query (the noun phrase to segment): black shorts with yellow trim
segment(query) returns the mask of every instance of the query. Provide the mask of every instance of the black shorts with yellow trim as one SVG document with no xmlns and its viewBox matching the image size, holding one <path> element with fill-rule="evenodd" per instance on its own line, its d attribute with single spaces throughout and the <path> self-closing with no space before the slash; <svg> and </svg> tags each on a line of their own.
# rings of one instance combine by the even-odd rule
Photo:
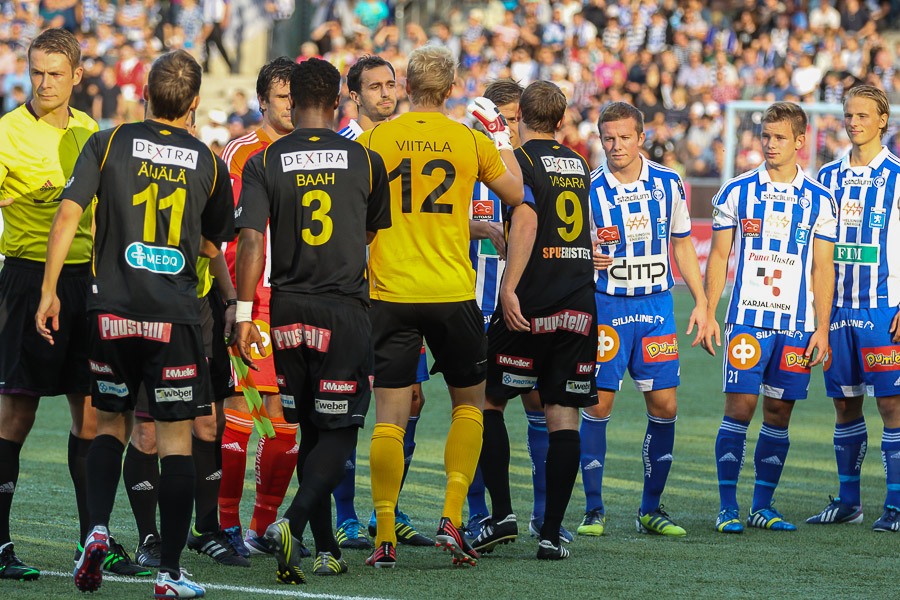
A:
<svg viewBox="0 0 900 600">
<path fill-rule="evenodd" d="M 504 322 L 502 306 L 497 306 L 488 329 L 488 357 L 486 394 L 490 397 L 507 400 L 530 391 L 537 385 L 542 403 L 578 408 L 597 405 L 597 391 L 593 376 L 596 356 L 596 309 L 592 288 L 577 292 L 553 309 L 541 312 L 540 316 L 530 317 L 531 332 L 510 331 Z"/>
<path fill-rule="evenodd" d="M 89 360 L 92 384 L 91 392 L 93 406 L 106 412 L 121 413 L 136 409 L 139 389 L 143 386 L 148 393 L 146 413 L 152 419 L 162 421 L 181 421 L 211 414 L 211 396 L 209 370 L 203 350 L 201 326 L 163 322 L 137 321 L 102 312 L 92 312 L 89 317 L 91 325 Z"/>
<path fill-rule="evenodd" d="M 62 268 L 58 283 L 57 292 L 60 302 L 59 330 L 53 332 L 54 344 L 50 344 L 37 333 L 35 326 L 35 315 L 39 306 L 45 263 L 31 260 L 7 257 L 0 273 L 0 394 L 23 394 L 33 396 L 54 396 L 64 394 L 90 394 L 90 373 L 88 369 L 88 323 L 86 305 L 90 283 L 90 264 L 66 265 Z"/>
<path fill-rule="evenodd" d="M 371 311 L 375 350 L 375 387 L 398 388 L 409 386 L 416 382 L 417 367 L 424 338 L 435 360 L 431 373 L 442 373 L 447 385 L 454 387 L 469 387 L 484 382 L 487 370 L 485 357 L 486 343 L 482 313 L 475 300 L 456 302 L 434 303 L 402 303 L 374 300 Z"/>
<path fill-rule="evenodd" d="M 358 299 L 335 295 L 273 294 L 271 300 L 271 342 L 285 420 L 290 423 L 310 422 L 319 429 L 335 429 L 355 426 L 363 428 L 370 403 L 373 362 L 372 329 L 367 306 Z"/>
</svg>

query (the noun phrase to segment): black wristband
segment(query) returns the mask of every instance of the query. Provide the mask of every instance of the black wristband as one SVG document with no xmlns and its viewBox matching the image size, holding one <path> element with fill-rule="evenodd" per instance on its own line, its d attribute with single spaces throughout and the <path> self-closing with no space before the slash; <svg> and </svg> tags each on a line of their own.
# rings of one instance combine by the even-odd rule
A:
<svg viewBox="0 0 900 600">
<path fill-rule="evenodd" d="M 232 306 L 236 306 L 238 301 L 236 298 L 231 298 L 233 299 L 228 299 L 224 301 L 224 304 L 226 308 Z"/>
</svg>

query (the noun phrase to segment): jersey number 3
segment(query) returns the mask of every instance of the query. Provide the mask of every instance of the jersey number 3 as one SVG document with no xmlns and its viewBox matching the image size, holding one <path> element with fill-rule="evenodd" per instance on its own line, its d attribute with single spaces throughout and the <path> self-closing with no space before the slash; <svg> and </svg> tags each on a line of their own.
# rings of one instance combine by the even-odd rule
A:
<svg viewBox="0 0 900 600">
<path fill-rule="evenodd" d="M 435 170 L 443 170 L 444 178 L 425 198 L 421 206 L 420 213 L 431 213 L 452 214 L 453 208 L 452 204 L 437 202 L 441 197 L 448 191 L 455 181 L 455 167 L 449 161 L 442 159 L 433 159 L 424 164 L 421 175 L 431 176 Z M 410 158 L 404 158 L 397 167 L 388 174 L 388 180 L 392 181 L 399 176 L 401 181 L 401 209 L 403 213 L 412 213 L 412 167 Z"/>
</svg>

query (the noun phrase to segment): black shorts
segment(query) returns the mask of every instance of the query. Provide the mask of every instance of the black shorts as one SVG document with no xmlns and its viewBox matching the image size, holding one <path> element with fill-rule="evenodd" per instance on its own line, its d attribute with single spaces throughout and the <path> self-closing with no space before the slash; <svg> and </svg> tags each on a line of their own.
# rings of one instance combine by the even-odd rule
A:
<svg viewBox="0 0 900 600">
<path fill-rule="evenodd" d="M 231 365 L 227 347 L 224 341 L 224 324 L 225 307 L 217 289 L 214 285 L 209 293 L 201 300 L 201 326 L 203 338 L 204 350 L 209 362 L 213 397 L 215 401 L 221 401 L 234 395 L 234 387 L 235 383 L 232 377 Z"/>
<path fill-rule="evenodd" d="M 334 429 L 352 426 L 363 427 L 371 396 L 371 377 L 373 366 L 372 331 L 367 307 L 357 299 L 329 295 L 273 294 L 271 300 L 271 338 L 276 374 L 285 420 L 290 423 L 298 423 L 302 414 L 320 429 Z"/>
<path fill-rule="evenodd" d="M 447 385 L 454 387 L 469 387 L 484 382 L 486 374 L 486 342 L 482 312 L 475 301 L 439 303 L 402 303 L 373 300 L 371 310 L 375 352 L 375 387 L 400 388 L 416 383 L 417 367 L 424 337 L 433 355 L 434 363 L 431 373 L 441 372 Z"/>
<path fill-rule="evenodd" d="M 233 395 L 233 382 L 227 348 L 222 340 L 224 339 L 224 306 L 214 287 L 207 295 L 199 299 L 200 306 L 201 332 L 204 352 L 210 372 L 210 389 L 213 395 L 211 400 L 220 401 Z M 149 412 L 149 399 L 145 386 L 141 385 L 137 393 L 137 401 L 134 409 L 136 416 L 143 418 L 152 418 Z"/>
<path fill-rule="evenodd" d="M 148 402 L 147 413 L 151 418 L 161 421 L 180 421 L 211 414 L 211 397 L 208 366 L 203 350 L 200 326 L 159 322 L 139 322 L 99 312 L 92 312 L 90 316 L 91 326 L 89 367 L 92 373 L 92 403 L 98 410 L 119 413 L 135 410 L 138 396 L 137 392 L 142 386 L 147 390 Z"/>
<path fill-rule="evenodd" d="M 39 306 L 45 263 L 8 257 L 0 274 L 0 394 L 24 394 L 34 396 L 54 396 L 62 394 L 75 394 L 86 395 L 90 393 L 90 373 L 88 369 L 88 325 L 86 304 L 90 283 L 90 264 L 64 265 L 56 288 L 60 301 L 59 330 L 52 333 L 55 342 L 52 346 L 36 332 L 35 315 Z"/>
<path fill-rule="evenodd" d="M 596 309 L 592 289 L 586 288 L 559 304 L 560 308 L 529 319 L 532 329 L 529 333 L 509 331 L 505 325 L 501 306 L 495 311 L 488 329 L 488 370 L 486 394 L 494 398 L 509 399 L 538 387 L 542 403 L 581 408 L 597 404 L 597 392 L 594 379 L 597 337 L 596 328 Z"/>
</svg>

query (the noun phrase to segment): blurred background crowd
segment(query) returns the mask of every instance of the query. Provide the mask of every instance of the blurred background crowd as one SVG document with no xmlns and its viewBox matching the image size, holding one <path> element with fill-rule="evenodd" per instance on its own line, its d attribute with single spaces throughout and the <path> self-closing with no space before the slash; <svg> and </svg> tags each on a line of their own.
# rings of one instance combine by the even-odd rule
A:
<svg viewBox="0 0 900 600">
<path fill-rule="evenodd" d="M 537 78 L 555 81 L 569 98 L 570 107 L 559 138 L 597 165 L 603 158 L 595 123 L 600 111 L 609 101 L 628 100 L 646 115 L 647 155 L 689 177 L 718 177 L 723 169 L 723 105 L 734 100 L 747 100 L 839 103 L 845 90 L 859 81 L 883 87 L 892 103 L 900 103 L 900 0 L 560 0 L 556 2 L 516 0 L 438 2 L 431 0 L 42 0 L 38 1 L 0 1 L 0 64 L 2 111 L 12 110 L 31 95 L 24 52 L 29 40 L 44 27 L 57 26 L 72 30 L 82 39 L 85 73 L 73 104 L 107 126 L 144 116 L 139 93 L 150 62 L 161 51 L 182 47 L 195 54 L 207 70 L 213 57 L 217 79 L 243 73 L 245 83 L 260 67 L 241 55 L 248 31 L 267 31 L 267 57 L 288 53 L 299 61 L 312 56 L 327 59 L 345 73 L 359 56 L 377 53 L 393 63 L 402 82 L 407 54 L 418 46 L 434 42 L 449 47 L 460 60 L 458 80 L 448 105 L 449 116 L 463 121 L 468 99 L 479 95 L 493 78 L 511 77 L 526 85 Z M 252 86 L 230 93 L 229 104 L 207 112 L 198 119 L 203 140 L 217 148 L 253 128 L 260 118 Z M 817 165 L 846 150 L 838 117 L 830 116 L 818 120 Z M 736 155 L 736 173 L 755 166 L 763 159 L 750 114 L 742 124 Z M 356 116 L 354 106 L 345 95 L 337 126 Z M 399 112 L 407 108 L 403 85 L 399 85 Z M 889 143 L 896 153 L 898 137 L 892 129 Z"/>
</svg>

